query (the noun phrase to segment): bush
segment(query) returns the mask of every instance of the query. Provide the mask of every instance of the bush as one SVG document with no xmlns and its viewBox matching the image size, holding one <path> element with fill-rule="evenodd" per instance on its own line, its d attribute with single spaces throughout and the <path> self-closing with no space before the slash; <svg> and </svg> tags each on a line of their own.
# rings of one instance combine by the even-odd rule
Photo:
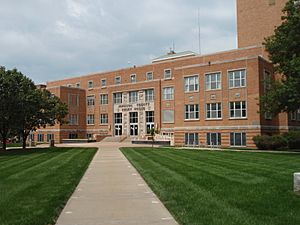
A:
<svg viewBox="0 0 300 225">
<path fill-rule="evenodd" d="M 287 143 L 289 149 L 300 149 L 300 131 L 293 131 L 283 134 L 283 137 L 286 139 Z"/>
<path fill-rule="evenodd" d="M 253 138 L 253 140 L 255 144 L 258 149 L 267 150 L 274 150 L 283 149 L 287 147 L 288 146 L 287 141 L 288 140 L 281 135 L 276 135 L 272 136 L 262 135 L 263 136 L 258 135 Z"/>
</svg>

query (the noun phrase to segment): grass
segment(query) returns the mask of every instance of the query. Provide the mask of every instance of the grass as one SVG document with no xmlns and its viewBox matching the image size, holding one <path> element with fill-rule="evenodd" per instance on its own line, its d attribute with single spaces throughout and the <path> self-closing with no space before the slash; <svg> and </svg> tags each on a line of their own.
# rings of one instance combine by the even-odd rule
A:
<svg viewBox="0 0 300 225">
<path fill-rule="evenodd" d="M 138 170 L 152 189 L 158 196 L 180 224 L 186 225 L 300 225 L 300 196 L 293 194 L 293 172 L 300 172 L 300 154 L 263 153 L 218 151 L 199 151 L 152 148 L 121 148 L 124 154 Z"/>
<path fill-rule="evenodd" d="M 45 225 L 54 224 L 56 219 L 70 196 L 73 192 L 80 180 L 97 150 L 94 148 L 55 148 L 51 149 L 39 149 L 22 151 L 2 152 L 0 154 L 0 225 Z"/>
</svg>

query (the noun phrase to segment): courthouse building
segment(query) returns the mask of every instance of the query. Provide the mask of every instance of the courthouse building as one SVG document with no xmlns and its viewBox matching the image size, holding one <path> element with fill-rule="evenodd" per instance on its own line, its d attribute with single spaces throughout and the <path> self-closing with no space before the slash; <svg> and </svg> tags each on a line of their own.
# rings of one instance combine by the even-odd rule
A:
<svg viewBox="0 0 300 225">
<path fill-rule="evenodd" d="M 35 141 L 46 142 L 54 138 L 56 142 L 72 139 L 93 139 L 99 141 L 106 137 L 120 137 L 115 139 L 120 141 L 133 139 L 142 140 L 149 138 L 149 131 L 152 127 L 159 131 L 157 139 L 170 140 L 172 144 L 178 145 L 223 146 L 254 147 L 252 136 L 263 134 L 273 134 L 299 128 L 300 124 L 300 112 L 289 115 L 283 113 L 275 117 L 260 114 L 259 98 L 269 89 L 266 80 L 274 79 L 273 68 L 262 45 L 264 37 L 271 35 L 276 25 L 280 24 L 281 11 L 287 0 L 237 0 L 238 30 L 238 49 L 206 55 L 198 55 L 190 51 L 177 53 L 171 52 L 155 59 L 149 64 L 106 72 L 87 75 L 48 82 L 46 88 L 54 94 L 60 97 L 62 101 L 68 104 L 69 110 L 69 124 L 53 126 L 38 130 L 34 134 Z"/>
</svg>

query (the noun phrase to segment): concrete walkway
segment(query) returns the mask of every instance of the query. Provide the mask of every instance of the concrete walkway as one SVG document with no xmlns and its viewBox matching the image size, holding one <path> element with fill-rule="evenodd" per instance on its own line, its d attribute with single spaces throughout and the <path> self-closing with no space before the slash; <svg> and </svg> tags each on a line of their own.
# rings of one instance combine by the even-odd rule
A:
<svg viewBox="0 0 300 225">
<path fill-rule="evenodd" d="M 157 197 L 153 193 L 138 173 L 118 149 L 120 147 L 115 143 L 108 144 L 99 144 L 99 149 L 81 181 L 59 217 L 56 225 L 109 225 L 113 224 L 126 225 L 175 225 L 177 223 Z"/>
</svg>

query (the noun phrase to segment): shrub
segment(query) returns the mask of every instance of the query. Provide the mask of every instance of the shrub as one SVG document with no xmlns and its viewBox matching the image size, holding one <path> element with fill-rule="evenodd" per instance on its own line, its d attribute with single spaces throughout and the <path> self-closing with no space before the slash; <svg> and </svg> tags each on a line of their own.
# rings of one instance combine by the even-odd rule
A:
<svg viewBox="0 0 300 225">
<path fill-rule="evenodd" d="M 283 137 L 286 139 L 287 143 L 289 149 L 300 149 L 300 131 L 293 131 L 283 134 Z"/>
<path fill-rule="evenodd" d="M 287 139 L 280 135 L 269 136 L 265 135 L 259 136 L 260 135 L 253 137 L 253 140 L 255 144 L 258 149 L 267 150 L 274 150 L 283 149 L 287 147 Z"/>
</svg>

